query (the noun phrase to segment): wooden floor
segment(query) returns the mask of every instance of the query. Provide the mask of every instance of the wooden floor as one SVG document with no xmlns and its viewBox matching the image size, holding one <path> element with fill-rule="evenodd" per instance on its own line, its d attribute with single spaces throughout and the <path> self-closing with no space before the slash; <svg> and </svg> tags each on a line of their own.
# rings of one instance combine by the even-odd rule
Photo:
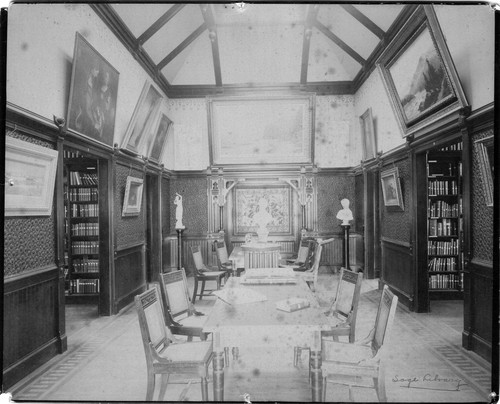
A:
<svg viewBox="0 0 500 404">
<path fill-rule="evenodd" d="M 14 400 L 38 401 L 144 401 L 146 388 L 146 368 L 137 316 L 131 305 L 114 317 L 98 317 L 95 306 L 67 306 L 68 351 L 56 357 L 10 389 Z M 485 402 L 490 390 L 490 365 L 473 353 L 461 348 L 462 313 L 462 301 L 432 302 L 432 314 L 418 314 L 409 312 L 403 307 L 398 307 L 390 349 L 386 358 L 387 370 L 386 381 L 388 400 L 394 402 Z M 232 361 L 230 367 L 225 369 L 225 400 L 236 402 L 252 401 L 295 402 L 311 401 L 307 365 L 308 361 L 307 352 L 303 352 L 299 368 L 293 368 L 293 352 L 274 350 L 269 351 L 241 349 L 239 361 Z M 366 279 L 363 283 L 356 330 L 357 338 L 364 337 L 373 325 L 380 292 L 376 281 Z M 199 380 L 186 380 L 180 375 L 171 378 L 164 401 L 201 401 Z M 330 273 L 321 273 L 317 295 L 322 305 L 328 305 L 338 278 Z M 348 388 L 328 384 L 327 402 L 343 402 L 349 400 Z M 354 401 L 365 402 L 376 401 L 376 394 L 370 389 L 354 389 Z M 215 298 L 205 298 L 196 304 L 198 310 L 208 313 L 213 305 Z M 410 386 L 401 379 L 417 378 Z M 426 381 L 426 376 L 438 379 L 433 382 Z M 210 384 L 209 399 L 213 397 Z M 193 279 L 188 279 L 191 289 Z"/>
</svg>

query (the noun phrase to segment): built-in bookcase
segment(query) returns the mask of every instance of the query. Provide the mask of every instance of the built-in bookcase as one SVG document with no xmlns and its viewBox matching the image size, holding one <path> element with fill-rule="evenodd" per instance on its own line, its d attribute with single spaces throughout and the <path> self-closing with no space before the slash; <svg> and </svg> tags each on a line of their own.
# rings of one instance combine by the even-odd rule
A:
<svg viewBox="0 0 500 404">
<path fill-rule="evenodd" d="M 462 246 L 463 234 L 462 178 L 462 142 L 427 151 L 427 266 L 429 299 L 457 299 L 462 297 L 463 285 L 463 250 Z"/>
<path fill-rule="evenodd" d="M 67 269 L 66 278 L 66 297 L 68 302 L 98 302 L 100 290 L 100 275 L 99 208 L 99 177 L 97 160 L 88 157 L 78 152 L 64 150 L 65 175 L 64 179 L 65 185 L 65 252 Z"/>
</svg>

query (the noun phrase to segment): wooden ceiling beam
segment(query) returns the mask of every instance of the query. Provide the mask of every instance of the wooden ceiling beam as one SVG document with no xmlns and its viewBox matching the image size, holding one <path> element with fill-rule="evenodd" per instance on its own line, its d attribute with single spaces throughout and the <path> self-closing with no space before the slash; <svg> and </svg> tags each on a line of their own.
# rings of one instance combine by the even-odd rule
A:
<svg viewBox="0 0 500 404">
<path fill-rule="evenodd" d="M 372 21 L 351 4 L 340 4 L 341 7 L 369 30 L 380 39 L 384 38 L 385 32 L 380 28 Z"/>
<path fill-rule="evenodd" d="M 208 28 L 205 22 L 204 22 L 172 51 L 157 65 L 157 69 L 160 71 L 177 56 L 185 49 L 197 38 Z"/>
<path fill-rule="evenodd" d="M 302 54 L 301 65 L 301 69 L 300 84 L 307 84 L 307 77 L 309 60 L 310 46 L 310 42 L 312 34 L 312 27 L 319 9 L 319 5 L 309 5 L 308 7 L 307 16 L 304 25 L 303 41 Z"/>
<path fill-rule="evenodd" d="M 212 48 L 213 62 L 214 71 L 215 79 L 216 86 L 222 86 L 221 66 L 220 61 L 220 56 L 218 44 L 218 38 L 216 26 L 214 17 L 212 11 L 210 4 L 204 4 L 200 6 L 204 20 L 208 28 Z"/>
<path fill-rule="evenodd" d="M 365 66 L 366 60 L 355 51 L 338 37 L 332 32 L 323 24 L 316 20 L 314 24 L 320 31 L 338 46 L 345 52 L 355 60 L 363 67 Z"/>
<path fill-rule="evenodd" d="M 157 20 L 142 34 L 137 38 L 138 42 L 142 45 L 149 39 L 174 17 L 186 4 L 175 4 L 169 9 Z"/>
</svg>

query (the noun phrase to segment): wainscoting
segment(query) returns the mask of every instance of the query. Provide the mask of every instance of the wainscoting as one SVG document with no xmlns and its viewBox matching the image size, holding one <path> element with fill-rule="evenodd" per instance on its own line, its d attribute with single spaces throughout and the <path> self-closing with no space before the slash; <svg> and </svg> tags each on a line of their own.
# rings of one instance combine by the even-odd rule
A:
<svg viewBox="0 0 500 404">
<path fill-rule="evenodd" d="M 406 242 L 402 242 L 383 237 L 381 240 L 382 256 L 382 268 L 380 281 L 389 286 L 399 296 L 399 301 L 411 310 L 415 310 L 414 286 L 415 278 L 413 266 L 413 257 L 410 244 Z"/>
<path fill-rule="evenodd" d="M 4 344 L 3 359 L 3 387 L 7 388 L 15 383 L 57 354 L 63 352 L 66 348 L 67 341 L 64 332 L 64 317 L 59 311 L 60 306 L 64 311 L 63 295 L 64 281 L 57 267 L 51 266 L 34 270 L 17 276 L 13 276 L 4 280 L 4 306 L 3 337 Z"/>
<path fill-rule="evenodd" d="M 493 312 L 492 308 L 494 283 L 493 280 L 493 263 L 480 260 L 472 260 L 468 266 L 468 270 L 464 272 L 464 294 L 469 297 L 465 299 L 464 312 L 464 329 L 462 336 L 463 346 L 467 349 L 472 350 L 487 360 L 491 362 L 492 348 L 492 324 Z"/>
<path fill-rule="evenodd" d="M 113 314 L 117 313 L 124 307 L 133 301 L 134 296 L 140 293 L 146 289 L 145 256 L 145 247 L 143 243 L 131 246 L 116 251 L 115 256 L 115 268 L 114 272 L 115 286 L 113 305 Z"/>
</svg>

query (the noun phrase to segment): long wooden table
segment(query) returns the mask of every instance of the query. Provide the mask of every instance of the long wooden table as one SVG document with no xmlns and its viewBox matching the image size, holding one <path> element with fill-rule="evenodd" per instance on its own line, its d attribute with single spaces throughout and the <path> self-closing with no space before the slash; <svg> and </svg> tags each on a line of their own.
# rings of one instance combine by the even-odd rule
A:
<svg viewBox="0 0 500 404">
<path fill-rule="evenodd" d="M 265 295 L 268 300 L 250 303 L 232 305 L 218 298 L 203 328 L 204 332 L 212 333 L 214 354 L 213 369 L 214 397 L 215 401 L 224 401 L 224 348 L 271 347 L 289 348 L 292 356 L 295 346 L 310 347 L 311 392 L 313 401 L 320 401 L 322 388 L 321 353 L 321 333 L 322 327 L 326 327 L 324 314 L 312 292 L 302 279 L 298 279 L 296 284 L 247 285 L 240 282 L 242 278 L 230 277 L 223 290 L 235 289 L 235 293 L 242 288 Z M 310 307 L 290 313 L 276 309 L 275 302 L 294 297 L 306 298 L 310 303 Z"/>
</svg>

